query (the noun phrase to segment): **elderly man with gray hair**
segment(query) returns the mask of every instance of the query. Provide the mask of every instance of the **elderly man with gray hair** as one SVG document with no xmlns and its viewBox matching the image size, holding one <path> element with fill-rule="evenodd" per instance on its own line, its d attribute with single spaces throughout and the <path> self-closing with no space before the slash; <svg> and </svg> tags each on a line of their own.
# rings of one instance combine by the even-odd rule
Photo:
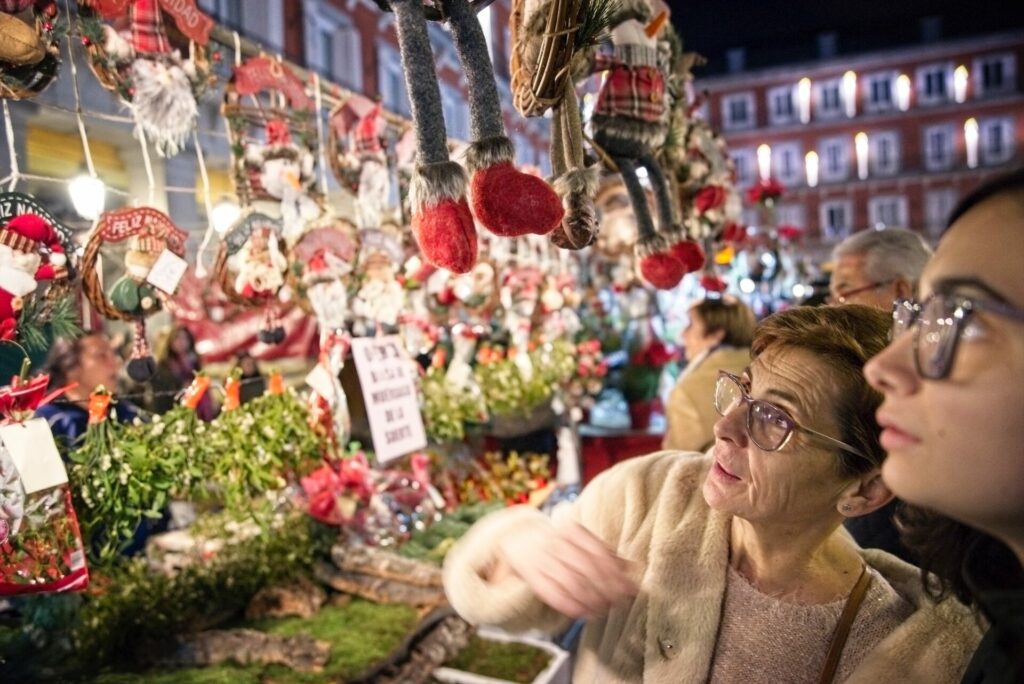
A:
<svg viewBox="0 0 1024 684">
<path fill-rule="evenodd" d="M 832 252 L 833 268 L 828 304 L 859 304 L 890 311 L 897 298 L 913 298 L 919 278 L 932 252 L 920 235 L 906 229 L 888 228 L 880 230 L 870 229 L 855 233 L 837 245 Z M 916 565 L 917 561 L 902 543 L 893 521 L 900 504 L 895 500 L 868 515 L 847 519 L 844 525 L 861 547 L 882 549 Z"/>
<path fill-rule="evenodd" d="M 830 286 L 829 304 L 857 303 L 891 311 L 895 299 L 913 297 L 917 282 L 932 251 L 919 234 L 909 230 L 897 228 L 887 228 L 881 230 L 869 229 L 853 234 L 834 248 L 832 255 L 834 265 Z"/>
</svg>

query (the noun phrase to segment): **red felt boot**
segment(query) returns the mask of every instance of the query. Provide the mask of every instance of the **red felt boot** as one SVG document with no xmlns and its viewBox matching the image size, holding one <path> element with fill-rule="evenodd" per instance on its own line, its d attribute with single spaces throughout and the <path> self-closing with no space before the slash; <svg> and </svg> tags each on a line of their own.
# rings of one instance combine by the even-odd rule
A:
<svg viewBox="0 0 1024 684">
<path fill-rule="evenodd" d="M 686 272 L 686 266 L 673 256 L 664 238 L 660 236 L 653 236 L 649 238 L 642 238 L 638 243 L 636 249 L 640 272 L 643 278 L 652 285 L 659 289 L 671 289 L 679 283 Z"/>
<path fill-rule="evenodd" d="M 699 243 L 689 238 L 685 238 L 671 245 L 670 251 L 671 255 L 683 264 L 686 273 L 695 272 L 703 268 L 705 261 L 705 254 Z"/>
<path fill-rule="evenodd" d="M 415 169 L 410 191 L 410 202 L 412 206 L 412 229 L 425 259 L 432 264 L 455 273 L 466 273 L 475 266 L 478 250 L 476 229 L 470 209 L 465 197 L 465 172 L 454 161 L 423 165 Z"/>
<path fill-rule="evenodd" d="M 467 165 L 471 174 L 471 195 L 473 212 L 479 222 L 494 234 L 504 237 L 516 237 L 531 233 L 546 235 L 559 226 L 564 215 L 562 201 L 548 183 L 536 176 L 518 171 L 513 164 L 514 150 L 508 138 L 502 136 L 478 141 L 472 144 L 467 154 Z"/>
</svg>

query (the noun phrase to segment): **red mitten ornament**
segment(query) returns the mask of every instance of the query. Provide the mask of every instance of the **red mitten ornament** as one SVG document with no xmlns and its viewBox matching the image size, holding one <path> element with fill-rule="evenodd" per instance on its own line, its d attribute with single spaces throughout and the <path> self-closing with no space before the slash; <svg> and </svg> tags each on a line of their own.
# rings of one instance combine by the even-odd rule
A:
<svg viewBox="0 0 1024 684">
<path fill-rule="evenodd" d="M 415 169 L 410 189 L 410 202 L 412 209 L 412 227 L 421 251 L 429 263 L 456 273 L 465 273 L 471 270 L 476 261 L 478 248 L 475 224 L 465 197 L 466 178 L 464 170 L 456 163 L 448 161 L 421 165 Z"/>
<path fill-rule="evenodd" d="M 684 238 L 671 246 L 670 251 L 673 257 L 683 264 L 686 273 L 699 271 L 704 266 L 705 260 L 705 254 L 699 243 L 690 238 Z"/>
<path fill-rule="evenodd" d="M 537 176 L 519 171 L 513 166 L 514 150 L 508 138 L 502 136 L 482 140 L 472 144 L 467 154 L 467 166 L 471 173 L 471 195 L 473 212 L 479 222 L 492 233 L 504 237 L 518 237 L 531 233 L 545 236 L 559 226 L 564 215 L 564 209 L 560 198 L 547 182 Z"/>
<path fill-rule="evenodd" d="M 666 241 L 662 236 L 656 235 L 639 239 L 636 250 L 640 271 L 643 278 L 658 289 L 670 289 L 676 286 L 687 272 L 687 266 L 674 256 Z"/>
</svg>

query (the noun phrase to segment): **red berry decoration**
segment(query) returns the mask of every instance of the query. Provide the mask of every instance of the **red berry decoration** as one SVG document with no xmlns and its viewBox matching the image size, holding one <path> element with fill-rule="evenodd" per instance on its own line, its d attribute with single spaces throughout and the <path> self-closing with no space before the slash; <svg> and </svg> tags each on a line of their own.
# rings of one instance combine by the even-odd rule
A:
<svg viewBox="0 0 1024 684">
<path fill-rule="evenodd" d="M 216 62 L 220 62 L 222 58 L 221 52 L 219 51 L 214 51 L 211 56 L 214 61 Z"/>
<path fill-rule="evenodd" d="M 92 41 L 87 37 L 83 35 L 81 39 L 81 43 L 84 47 L 88 47 L 92 45 Z"/>
</svg>

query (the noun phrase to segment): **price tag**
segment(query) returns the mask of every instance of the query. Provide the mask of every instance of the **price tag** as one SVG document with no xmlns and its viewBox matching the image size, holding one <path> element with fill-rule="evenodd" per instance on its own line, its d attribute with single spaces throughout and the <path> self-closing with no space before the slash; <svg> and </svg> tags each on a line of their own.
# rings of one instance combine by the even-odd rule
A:
<svg viewBox="0 0 1024 684">
<path fill-rule="evenodd" d="M 43 418 L 36 418 L 23 423 L 17 423 L 0 426 L 0 440 L 8 452 L 21 480 L 26 495 L 52 488 L 66 483 L 68 479 L 64 465 L 55 443 L 49 426 Z"/>
<path fill-rule="evenodd" d="M 419 406 L 415 364 L 409 359 L 398 335 L 372 338 L 357 338 L 352 340 L 352 352 L 363 393 L 377 462 L 383 463 L 426 446 L 426 437 Z"/>
<path fill-rule="evenodd" d="M 188 266 L 186 261 L 168 249 L 164 249 L 150 270 L 146 278 L 147 282 L 169 295 L 173 295 Z"/>
</svg>

